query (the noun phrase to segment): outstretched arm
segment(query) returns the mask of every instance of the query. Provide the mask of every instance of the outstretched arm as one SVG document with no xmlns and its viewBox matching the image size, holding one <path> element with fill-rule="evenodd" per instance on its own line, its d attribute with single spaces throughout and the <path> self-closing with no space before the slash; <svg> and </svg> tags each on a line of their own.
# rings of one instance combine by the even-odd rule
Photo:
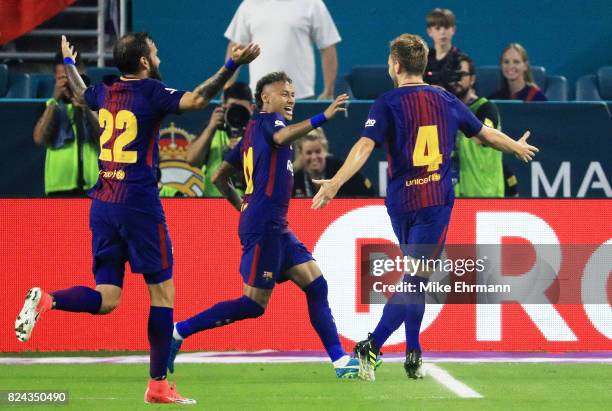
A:
<svg viewBox="0 0 612 411">
<path fill-rule="evenodd" d="M 216 187 L 237 211 L 241 211 L 242 199 L 231 183 L 230 178 L 237 171 L 235 167 L 227 161 L 223 161 L 214 173 L 211 180 Z"/>
<path fill-rule="evenodd" d="M 517 142 L 502 132 L 487 126 L 483 126 L 480 132 L 476 136 L 481 142 L 496 149 L 510 154 L 514 154 L 516 157 L 525 162 L 532 160 L 536 153 L 539 152 L 538 148 L 525 143 L 530 134 L 530 131 L 525 132 L 521 138 Z"/>
<path fill-rule="evenodd" d="M 362 168 L 369 157 L 375 146 L 375 142 L 371 139 L 367 137 L 361 137 L 352 148 L 347 158 L 342 166 L 331 180 L 313 180 L 314 183 L 322 185 L 313 199 L 311 208 L 318 209 L 325 207 L 336 195 L 339 189 Z"/>
<path fill-rule="evenodd" d="M 61 43 L 61 47 L 64 60 L 65 69 L 68 82 L 68 84 L 76 101 L 80 104 L 85 105 L 84 93 L 86 89 L 86 86 L 77 69 L 75 64 L 77 55 L 77 53 L 67 40 L 65 36 L 62 34 Z"/>
<path fill-rule="evenodd" d="M 348 101 L 348 94 L 342 94 L 336 98 L 324 112 L 307 120 L 285 127 L 278 131 L 273 135 L 273 139 L 276 144 L 283 145 L 289 144 L 302 137 L 312 130 L 317 128 L 325 122 L 333 118 L 340 111 L 346 111 L 345 105 Z"/>
<path fill-rule="evenodd" d="M 247 64 L 254 60 L 260 53 L 260 47 L 254 43 L 250 43 L 245 46 L 237 45 L 233 47 L 231 54 L 231 58 L 211 77 L 196 87 L 192 92 L 188 92 L 183 95 L 180 101 L 179 108 L 182 110 L 194 110 L 204 108 L 222 89 L 224 85 L 233 75 L 238 66 L 243 64 Z"/>
</svg>

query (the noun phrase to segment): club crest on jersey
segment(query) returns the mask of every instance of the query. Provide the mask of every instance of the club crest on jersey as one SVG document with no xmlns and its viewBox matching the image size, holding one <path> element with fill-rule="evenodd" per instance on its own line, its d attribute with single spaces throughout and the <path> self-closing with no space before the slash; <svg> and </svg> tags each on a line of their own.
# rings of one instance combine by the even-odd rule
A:
<svg viewBox="0 0 612 411">
<path fill-rule="evenodd" d="M 263 274 L 263 279 L 268 281 L 273 279 L 273 272 L 268 271 L 264 271 Z"/>
<path fill-rule="evenodd" d="M 365 124 L 365 127 L 371 127 L 375 125 L 376 121 L 377 120 L 372 119 L 368 119 Z"/>
<path fill-rule="evenodd" d="M 285 123 L 284 123 L 280 120 L 275 120 L 274 124 L 276 128 L 277 127 L 286 127 Z"/>
</svg>

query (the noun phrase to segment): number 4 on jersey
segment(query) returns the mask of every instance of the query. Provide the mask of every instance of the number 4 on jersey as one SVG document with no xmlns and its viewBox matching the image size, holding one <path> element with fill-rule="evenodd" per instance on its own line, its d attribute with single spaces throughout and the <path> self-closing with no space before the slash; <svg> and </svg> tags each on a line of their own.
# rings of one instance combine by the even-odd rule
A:
<svg viewBox="0 0 612 411">
<path fill-rule="evenodd" d="M 439 149 L 439 140 L 437 127 L 436 125 L 420 126 L 417 135 L 415 147 L 413 152 L 412 161 L 414 166 L 428 166 L 427 171 L 432 172 L 438 170 L 440 165 L 444 161 Z"/>
</svg>

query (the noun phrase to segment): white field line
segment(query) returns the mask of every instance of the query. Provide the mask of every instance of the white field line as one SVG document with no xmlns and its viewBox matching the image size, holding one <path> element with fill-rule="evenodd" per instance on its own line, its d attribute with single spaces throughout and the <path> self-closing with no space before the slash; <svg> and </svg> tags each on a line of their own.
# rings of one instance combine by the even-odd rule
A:
<svg viewBox="0 0 612 411">
<path fill-rule="evenodd" d="M 423 364 L 423 370 L 427 376 L 428 375 L 457 395 L 462 398 L 484 398 L 481 394 L 471 388 L 462 382 L 456 379 L 446 371 L 434 364 L 428 363 L 430 364 Z"/>
<path fill-rule="evenodd" d="M 231 364 L 246 363 L 306 363 L 329 362 L 328 356 L 322 355 L 298 356 L 284 355 L 264 355 L 272 351 L 268 350 L 259 352 L 195 352 L 180 354 L 175 361 L 182 364 L 195 363 L 193 364 L 208 363 Z M 465 364 L 476 363 L 601 363 L 612 364 L 612 357 L 583 357 L 573 358 L 551 357 L 520 357 L 508 356 L 473 358 L 446 356 L 429 357 L 425 355 L 423 360 L 427 363 L 461 363 Z M 95 357 L 0 357 L 0 365 L 43 364 L 95 364 L 104 363 L 127 364 L 145 364 L 149 362 L 149 355 L 127 355 L 125 356 Z M 400 363 L 406 359 L 402 356 L 383 356 L 383 363 Z"/>
</svg>

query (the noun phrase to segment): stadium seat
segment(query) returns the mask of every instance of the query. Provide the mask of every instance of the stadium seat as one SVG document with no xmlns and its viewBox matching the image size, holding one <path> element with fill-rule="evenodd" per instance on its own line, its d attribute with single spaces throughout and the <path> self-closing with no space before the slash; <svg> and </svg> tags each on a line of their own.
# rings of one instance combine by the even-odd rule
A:
<svg viewBox="0 0 612 411">
<path fill-rule="evenodd" d="M 6 64 L 0 64 L 0 97 L 2 97 L 7 93 L 8 89 L 8 68 Z"/>
<path fill-rule="evenodd" d="M 350 85 L 350 74 L 343 74 L 337 76 L 334 87 L 335 93 L 334 97 L 344 93 L 348 94 L 351 99 L 355 98 L 354 97 Z"/>
<path fill-rule="evenodd" d="M 53 96 L 53 94 L 55 83 L 55 79 L 53 75 L 49 74 L 30 74 L 31 80 L 31 92 L 33 98 L 49 98 Z"/>
<path fill-rule="evenodd" d="M 576 101 L 597 101 L 612 100 L 612 66 L 606 66 L 599 69 L 596 74 L 581 76 L 576 83 Z"/>
<path fill-rule="evenodd" d="M 118 75 L 119 77 L 120 73 L 117 68 L 113 67 L 87 67 L 86 72 L 87 76 L 91 79 L 91 84 L 96 84 L 101 82 L 104 76 L 111 75 Z"/>
<path fill-rule="evenodd" d="M 10 72 L 9 70 L 8 77 L 8 89 L 6 93 L 3 97 L 8 98 L 29 98 L 33 97 L 31 91 L 31 79 L 29 74 L 24 73 Z"/>
<path fill-rule="evenodd" d="M 567 79 L 563 76 L 557 76 L 547 75 L 545 68 L 541 66 L 532 66 L 532 74 L 535 82 L 542 90 L 548 99 L 552 101 L 568 101 L 568 88 Z M 501 74 L 500 67 L 495 64 L 490 66 L 482 66 L 476 67 L 476 73 L 477 77 L 476 84 L 476 91 L 479 96 L 489 97 L 499 89 L 501 85 Z"/>
<path fill-rule="evenodd" d="M 351 71 L 350 81 L 351 91 L 355 99 L 374 99 L 385 92 L 394 88 L 393 83 L 388 74 L 388 65 L 362 65 L 360 66 L 354 66 Z"/>
</svg>

